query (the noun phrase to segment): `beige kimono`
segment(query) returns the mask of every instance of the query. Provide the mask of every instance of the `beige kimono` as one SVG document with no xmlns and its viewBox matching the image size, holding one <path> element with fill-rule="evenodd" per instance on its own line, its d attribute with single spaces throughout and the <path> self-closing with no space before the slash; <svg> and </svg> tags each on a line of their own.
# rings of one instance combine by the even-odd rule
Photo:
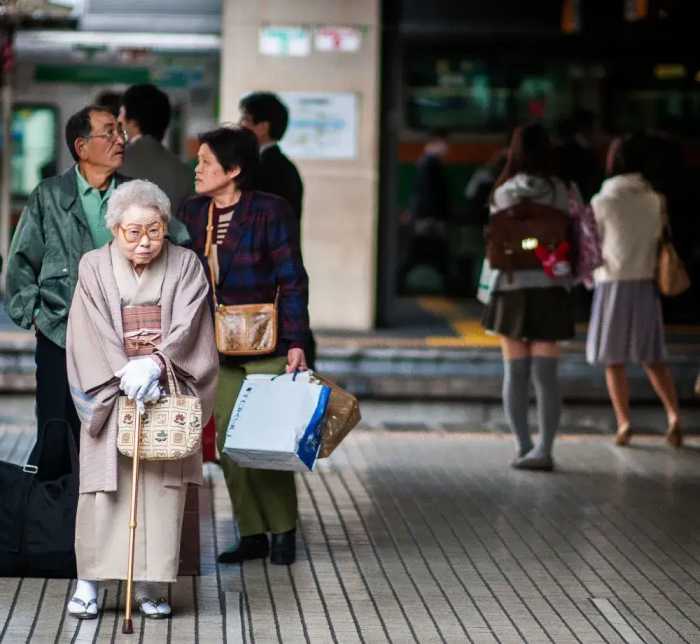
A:
<svg viewBox="0 0 700 644">
<path fill-rule="evenodd" d="M 158 349 L 172 364 L 182 389 L 200 397 L 205 421 L 211 414 L 218 364 L 206 294 L 208 288 L 199 260 L 189 251 L 166 243 L 161 255 L 138 276 L 114 244 L 87 254 L 81 262 L 78 286 L 69 317 L 67 347 L 68 370 L 72 393 L 81 417 L 80 492 L 76 525 L 76 555 L 79 578 L 95 580 L 126 579 L 132 460 L 116 452 L 116 399 L 121 393 L 114 372 L 127 361 L 122 324 L 122 308 L 128 306 L 161 305 L 161 337 L 154 337 Z M 140 469 L 134 575 L 136 581 L 174 582 L 177 578 L 182 520 L 188 482 L 201 484 L 201 454 L 179 461 L 143 461 Z"/>
</svg>

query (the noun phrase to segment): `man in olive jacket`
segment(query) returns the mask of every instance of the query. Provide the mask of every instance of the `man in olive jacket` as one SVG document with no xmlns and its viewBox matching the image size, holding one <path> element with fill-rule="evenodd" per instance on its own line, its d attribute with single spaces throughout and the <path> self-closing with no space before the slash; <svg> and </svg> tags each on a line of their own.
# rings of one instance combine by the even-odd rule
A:
<svg viewBox="0 0 700 644">
<path fill-rule="evenodd" d="M 70 393 L 66 370 L 65 341 L 68 314 L 77 281 L 78 265 L 82 255 L 111 241 L 113 233 L 105 227 L 104 217 L 108 200 L 115 188 L 128 179 L 116 172 L 123 162 L 125 134 L 113 115 L 103 107 L 88 106 L 71 116 L 66 125 L 66 142 L 76 163 L 63 175 L 45 179 L 33 191 L 22 214 L 11 244 L 7 270 L 7 311 L 15 323 L 28 329 L 34 326 L 36 333 L 36 398 L 37 422 L 44 441 L 39 469 L 41 478 L 52 479 L 61 475 L 69 462 L 64 427 L 69 424 L 78 445 L 80 424 Z M 189 240 L 188 232 L 180 222 L 173 221 L 169 228 L 170 237 L 178 244 Z"/>
</svg>

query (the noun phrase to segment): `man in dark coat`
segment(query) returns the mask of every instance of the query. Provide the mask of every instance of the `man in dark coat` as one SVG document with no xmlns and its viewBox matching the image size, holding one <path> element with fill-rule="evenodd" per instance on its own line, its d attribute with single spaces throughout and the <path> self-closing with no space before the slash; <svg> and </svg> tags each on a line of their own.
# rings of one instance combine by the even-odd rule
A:
<svg viewBox="0 0 700 644">
<path fill-rule="evenodd" d="M 434 131 L 424 148 L 424 152 L 417 162 L 412 196 L 407 210 L 402 217 L 404 223 L 409 229 L 408 249 L 399 271 L 398 282 L 399 292 L 406 290 L 408 273 L 414 268 L 421 265 L 430 266 L 441 275 L 445 287 L 449 276 L 449 261 L 447 237 L 447 226 L 451 212 L 449 188 L 444 162 L 449 150 L 447 133 L 441 130 Z"/>
<path fill-rule="evenodd" d="M 281 150 L 277 143 L 284 135 L 287 128 L 289 117 L 287 108 L 275 94 L 267 92 L 255 92 L 245 96 L 239 103 L 240 117 L 240 125 L 252 131 L 257 138 L 260 151 L 260 158 L 254 186 L 256 190 L 276 195 L 285 199 L 290 205 L 298 223 L 300 224 L 302 213 L 303 184 L 296 166 Z M 310 330 L 305 346 L 308 365 L 313 369 L 315 365 L 316 351 L 316 341 Z"/>
<path fill-rule="evenodd" d="M 145 179 L 154 183 L 166 193 L 171 202 L 172 213 L 177 213 L 180 206 L 186 198 L 194 193 L 194 174 L 191 168 L 163 145 L 162 141 L 171 119 L 171 106 L 167 95 L 152 84 L 133 85 L 123 94 L 119 117 L 119 121 L 128 134 L 128 142 L 124 154 L 124 161 L 121 172 L 132 178 Z"/>
<path fill-rule="evenodd" d="M 301 220 L 302 209 L 303 183 L 296 167 L 281 150 L 277 144 L 283 137 L 288 125 L 288 110 L 276 95 L 268 92 L 254 92 L 244 97 L 240 102 L 240 125 L 252 131 L 256 136 L 260 150 L 260 160 L 254 189 L 283 197 L 291 206 L 297 220 Z"/>
</svg>

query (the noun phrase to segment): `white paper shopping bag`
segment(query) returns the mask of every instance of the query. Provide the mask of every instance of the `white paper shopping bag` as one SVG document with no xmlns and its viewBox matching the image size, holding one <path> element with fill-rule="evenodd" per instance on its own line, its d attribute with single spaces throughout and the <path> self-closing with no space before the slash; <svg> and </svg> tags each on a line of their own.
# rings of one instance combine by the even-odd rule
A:
<svg viewBox="0 0 700 644">
<path fill-rule="evenodd" d="M 297 378 L 293 373 L 277 376 L 256 374 L 246 377 L 231 414 L 223 452 L 240 465 L 253 468 L 301 471 L 309 471 L 313 469 L 320 446 L 320 431 L 330 394 L 330 387 L 309 382 L 307 378 Z"/>
</svg>

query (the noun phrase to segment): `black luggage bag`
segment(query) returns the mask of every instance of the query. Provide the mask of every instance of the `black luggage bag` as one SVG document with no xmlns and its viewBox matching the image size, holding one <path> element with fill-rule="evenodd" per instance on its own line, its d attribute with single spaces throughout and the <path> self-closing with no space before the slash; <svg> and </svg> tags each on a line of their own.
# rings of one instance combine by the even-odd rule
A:
<svg viewBox="0 0 700 644">
<path fill-rule="evenodd" d="M 36 444 L 27 464 L 23 465 L 0 461 L 0 559 L 0 577 L 19 577 L 76 578 L 76 564 L 74 547 L 75 523 L 78 495 L 78 465 L 77 450 L 70 427 L 64 420 L 56 420 L 45 423 L 44 431 L 62 432 L 67 442 L 70 461 L 66 466 L 66 473 L 53 480 L 43 480 L 38 469 L 44 444 L 44 433 L 39 431 Z"/>
</svg>

